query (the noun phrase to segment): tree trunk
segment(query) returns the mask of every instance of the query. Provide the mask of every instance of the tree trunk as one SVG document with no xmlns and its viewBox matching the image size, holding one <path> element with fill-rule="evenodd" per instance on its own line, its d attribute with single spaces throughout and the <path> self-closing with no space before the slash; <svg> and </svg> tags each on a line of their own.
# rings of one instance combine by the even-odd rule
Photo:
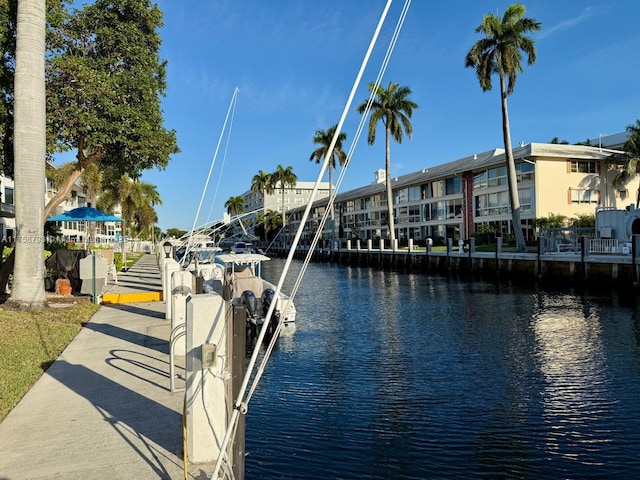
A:
<svg viewBox="0 0 640 480">
<path fill-rule="evenodd" d="M 391 138 L 390 127 L 387 121 L 386 132 L 386 153 L 385 157 L 386 161 L 386 185 L 387 197 L 388 219 L 390 234 L 391 247 L 395 247 L 395 225 L 393 211 L 393 192 L 390 171 L 390 142 Z"/>
<path fill-rule="evenodd" d="M 517 184 L 517 177 L 511 143 L 510 129 L 507 104 L 507 95 L 504 75 L 500 73 L 500 82 L 503 128 L 503 136 L 505 148 L 509 196 L 512 215 L 513 233 L 514 231 L 517 252 L 526 252 L 526 245 L 522 229 L 518 191 Z"/>
<path fill-rule="evenodd" d="M 45 56 L 46 0 L 20 0 L 18 4 L 14 112 L 14 150 L 16 233 L 14 274 L 11 297 L 8 301 L 12 306 L 27 310 L 41 310 L 47 307 L 44 284 L 44 210 L 46 177 L 45 172 L 46 137 Z"/>
</svg>

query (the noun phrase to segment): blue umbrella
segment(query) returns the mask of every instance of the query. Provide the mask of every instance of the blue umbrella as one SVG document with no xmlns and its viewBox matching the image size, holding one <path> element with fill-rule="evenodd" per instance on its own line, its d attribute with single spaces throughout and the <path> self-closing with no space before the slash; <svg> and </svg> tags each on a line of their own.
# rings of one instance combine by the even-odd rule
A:
<svg viewBox="0 0 640 480">
<path fill-rule="evenodd" d="M 47 218 L 47 221 L 79 221 L 102 222 L 122 222 L 123 219 L 90 207 L 79 207 L 55 216 Z"/>
</svg>

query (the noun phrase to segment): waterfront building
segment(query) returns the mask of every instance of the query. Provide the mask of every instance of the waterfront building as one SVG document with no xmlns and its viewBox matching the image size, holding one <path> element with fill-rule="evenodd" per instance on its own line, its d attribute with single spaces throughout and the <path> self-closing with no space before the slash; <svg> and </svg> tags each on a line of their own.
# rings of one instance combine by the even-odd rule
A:
<svg viewBox="0 0 640 480">
<path fill-rule="evenodd" d="M 246 213 L 251 212 L 261 213 L 265 210 L 273 210 L 281 213 L 283 201 L 285 208 L 285 212 L 308 204 L 315 182 L 311 182 L 297 181 L 295 187 L 287 187 L 284 191 L 284 200 L 279 181 L 272 193 L 265 194 L 264 203 L 261 193 L 255 193 L 249 190 L 242 194 L 245 200 L 244 208 Z M 321 182 L 319 186 L 316 198 L 320 199 L 329 197 L 329 182 Z"/>
<path fill-rule="evenodd" d="M 495 149 L 393 178 L 394 212 L 397 239 L 401 246 L 413 238 L 414 244 L 440 243 L 449 238 L 455 242 L 468 239 L 485 225 L 504 236 L 511 235 L 512 229 L 504 149 Z M 534 220 L 552 214 L 565 216 L 570 219 L 578 215 L 594 214 L 596 207 L 624 208 L 635 201 L 626 189 L 614 189 L 612 182 L 619 170 L 618 165 L 610 165 L 610 160 L 617 150 L 605 147 L 601 137 L 598 146 L 536 143 L 522 144 L 513 150 L 516 166 L 522 225 L 526 239 L 534 240 Z M 323 239 L 359 239 L 364 240 L 389 239 L 384 171 L 378 171 L 372 184 L 338 194 L 335 201 L 335 225 L 329 221 L 323 230 Z M 328 198 L 314 201 L 302 238 L 303 242 L 312 238 L 327 207 Z M 283 241 L 290 243 L 299 225 L 305 208 L 301 206 L 292 211 Z M 620 148 L 624 142 L 623 137 L 613 136 L 608 146 Z"/>
<path fill-rule="evenodd" d="M 83 243 L 89 241 L 96 243 L 113 244 L 120 234 L 121 226 L 119 222 L 106 222 L 93 225 L 83 221 L 67 221 L 63 222 L 56 222 L 59 230 L 61 241 Z M 0 240 L 11 241 L 15 235 L 15 220 L 14 183 L 11 178 L 0 175 Z M 71 196 L 62 202 L 52 211 L 52 216 L 60 214 L 78 207 L 96 207 L 88 201 L 86 189 L 77 183 L 72 186 Z M 57 192 L 53 178 L 48 170 L 46 182 L 45 204 L 49 202 Z M 114 213 L 118 217 L 121 213 L 118 207 Z M 57 168 L 54 164 L 48 163 L 53 171 Z"/>
</svg>

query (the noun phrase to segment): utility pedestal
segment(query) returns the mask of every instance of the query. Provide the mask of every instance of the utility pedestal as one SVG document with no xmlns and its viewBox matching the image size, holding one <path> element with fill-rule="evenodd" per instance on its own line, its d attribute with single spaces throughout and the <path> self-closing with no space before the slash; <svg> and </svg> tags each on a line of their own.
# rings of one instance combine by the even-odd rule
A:
<svg viewBox="0 0 640 480">
<path fill-rule="evenodd" d="M 171 278 L 174 272 L 181 270 L 180 264 L 172 258 L 165 258 L 163 261 L 163 272 L 162 276 L 163 296 L 165 303 L 165 318 L 170 320 L 172 312 L 171 303 L 172 305 L 171 284 Z"/>
<path fill-rule="evenodd" d="M 176 332 L 176 327 L 184 326 L 186 319 L 186 302 L 187 296 L 195 292 L 195 276 L 191 273 L 187 271 L 176 271 L 171 276 L 171 333 Z M 186 337 L 182 334 L 175 343 L 175 354 L 185 356 Z"/>
<path fill-rule="evenodd" d="M 216 461 L 220 451 L 220 446 L 225 434 L 227 423 L 227 412 L 232 410 L 232 405 L 228 402 L 231 396 L 230 349 L 227 344 L 227 324 L 225 303 L 220 295 L 214 294 L 191 295 L 186 302 L 186 405 L 187 451 L 189 461 L 193 463 L 207 463 Z"/>
</svg>

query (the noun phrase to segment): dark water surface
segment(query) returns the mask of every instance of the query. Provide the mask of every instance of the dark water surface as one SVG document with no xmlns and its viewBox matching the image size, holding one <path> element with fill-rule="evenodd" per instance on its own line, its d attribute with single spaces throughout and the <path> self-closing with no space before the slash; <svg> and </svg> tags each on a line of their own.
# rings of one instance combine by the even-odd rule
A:
<svg viewBox="0 0 640 480">
<path fill-rule="evenodd" d="M 640 479 L 640 327 L 637 298 L 610 293 L 549 292 L 500 284 L 312 263 L 295 298 L 298 314 L 295 334 L 281 338 L 249 406 L 246 431 L 246 479 L 598 479 L 605 478 Z M 264 264 L 263 275 L 275 282 L 285 261 L 276 259 Z M 301 263 L 294 263 L 284 290 L 289 292 Z"/>
</svg>

